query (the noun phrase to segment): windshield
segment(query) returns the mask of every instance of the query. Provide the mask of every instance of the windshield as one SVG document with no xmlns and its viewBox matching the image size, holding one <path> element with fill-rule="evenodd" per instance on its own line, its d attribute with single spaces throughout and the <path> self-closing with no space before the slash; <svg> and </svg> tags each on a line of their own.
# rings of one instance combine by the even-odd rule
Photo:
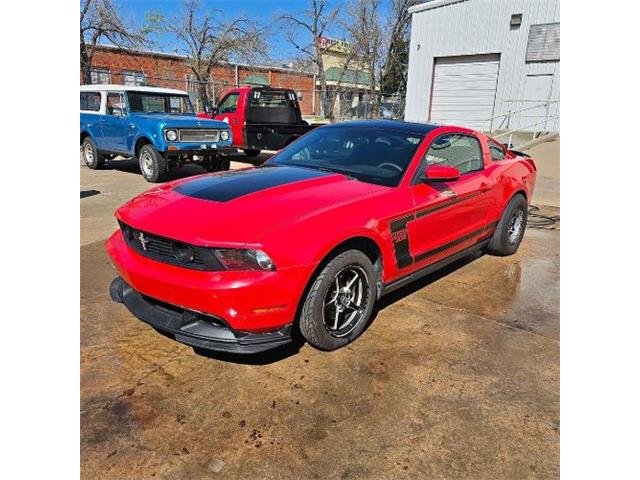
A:
<svg viewBox="0 0 640 480">
<path fill-rule="evenodd" d="M 269 165 L 279 165 L 298 166 L 342 173 L 364 182 L 387 186 L 397 186 L 402 178 L 423 136 L 416 133 L 391 130 L 387 128 L 338 126 L 313 130 L 277 154 L 269 161 Z"/>
<path fill-rule="evenodd" d="M 136 92 L 128 92 L 129 109 L 133 112 L 156 113 L 179 114 L 193 114 L 194 111 L 189 98 L 187 95 L 181 95 L 163 94 L 152 92 Z"/>
</svg>

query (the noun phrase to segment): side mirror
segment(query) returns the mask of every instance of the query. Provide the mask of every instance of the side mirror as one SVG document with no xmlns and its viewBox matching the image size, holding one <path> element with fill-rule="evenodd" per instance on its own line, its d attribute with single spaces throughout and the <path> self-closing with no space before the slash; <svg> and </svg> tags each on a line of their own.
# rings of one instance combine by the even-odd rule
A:
<svg viewBox="0 0 640 480">
<path fill-rule="evenodd" d="M 122 107 L 121 107 L 116 106 L 112 107 L 112 114 L 115 116 L 122 117 L 126 115 L 125 109 Z"/>
<path fill-rule="evenodd" d="M 431 165 L 426 168 L 422 179 L 425 183 L 438 182 L 447 182 L 454 181 L 458 180 L 460 176 L 460 172 L 457 168 L 444 165 Z"/>
</svg>

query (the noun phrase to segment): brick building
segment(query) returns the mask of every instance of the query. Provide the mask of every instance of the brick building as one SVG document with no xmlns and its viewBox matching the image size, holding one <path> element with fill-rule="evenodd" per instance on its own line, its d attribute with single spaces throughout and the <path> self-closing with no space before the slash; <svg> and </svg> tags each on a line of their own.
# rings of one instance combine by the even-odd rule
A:
<svg viewBox="0 0 640 480">
<path fill-rule="evenodd" d="M 92 68 L 92 83 L 104 83 L 137 85 L 141 84 L 186 90 L 195 93 L 197 85 L 194 81 L 191 71 L 185 62 L 186 57 L 181 55 L 147 51 L 127 51 L 111 46 L 99 46 L 93 57 Z M 297 92 L 303 115 L 314 115 L 319 108 L 314 95 L 315 74 L 290 69 L 270 66 L 254 66 L 238 64 L 226 64 L 214 67 L 209 86 L 216 101 L 220 99 L 227 89 L 242 85 L 265 85 L 292 89 Z M 80 74 L 80 84 L 84 83 Z"/>
</svg>

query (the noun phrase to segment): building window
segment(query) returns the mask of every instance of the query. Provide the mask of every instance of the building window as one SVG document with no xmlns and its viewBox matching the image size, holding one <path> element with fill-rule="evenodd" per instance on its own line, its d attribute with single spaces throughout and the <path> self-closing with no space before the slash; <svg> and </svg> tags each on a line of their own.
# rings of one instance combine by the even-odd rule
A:
<svg viewBox="0 0 640 480">
<path fill-rule="evenodd" d="M 123 81 L 124 85 L 133 85 L 140 86 L 145 85 L 145 76 L 143 72 L 139 71 L 127 71 L 123 70 L 122 73 Z"/>
<path fill-rule="evenodd" d="M 526 57 L 526 62 L 547 61 L 559 60 L 560 50 L 560 30 L 559 23 L 554 23 L 550 24 L 530 25 Z"/>
<path fill-rule="evenodd" d="M 103 68 L 91 68 L 91 84 L 111 84 L 111 74 L 109 69 Z"/>
<path fill-rule="evenodd" d="M 196 79 L 194 75 L 188 74 L 186 75 L 185 76 L 185 90 L 188 92 L 198 93 L 198 86 L 199 82 Z"/>
</svg>

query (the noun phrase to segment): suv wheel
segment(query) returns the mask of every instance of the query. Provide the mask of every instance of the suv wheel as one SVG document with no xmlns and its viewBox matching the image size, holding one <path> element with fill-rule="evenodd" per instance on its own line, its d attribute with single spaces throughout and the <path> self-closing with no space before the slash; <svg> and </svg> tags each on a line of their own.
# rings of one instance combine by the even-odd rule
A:
<svg viewBox="0 0 640 480">
<path fill-rule="evenodd" d="M 83 159 L 86 166 L 91 169 L 100 169 L 104 167 L 105 163 L 105 159 L 104 155 L 99 152 L 96 145 L 90 137 L 86 137 L 82 144 L 82 149 Z"/>
<path fill-rule="evenodd" d="M 523 195 L 517 193 L 509 202 L 506 207 L 495 231 L 490 241 L 485 250 L 491 254 L 499 256 L 505 256 L 514 254 L 518 249 L 523 238 L 527 223 L 527 202 Z"/>
<path fill-rule="evenodd" d="M 301 312 L 300 323 L 300 330 L 302 334 L 311 345 L 322 350 L 335 350 L 355 340 L 367 326 L 372 313 L 377 295 L 376 277 L 374 267 L 368 257 L 360 250 L 349 250 L 338 255 L 329 262 L 315 279 L 307 295 Z"/>
<path fill-rule="evenodd" d="M 154 183 L 161 182 L 166 178 L 168 171 L 168 161 L 151 145 L 149 144 L 142 147 L 139 154 L 139 163 L 142 174 L 147 181 Z"/>
</svg>

